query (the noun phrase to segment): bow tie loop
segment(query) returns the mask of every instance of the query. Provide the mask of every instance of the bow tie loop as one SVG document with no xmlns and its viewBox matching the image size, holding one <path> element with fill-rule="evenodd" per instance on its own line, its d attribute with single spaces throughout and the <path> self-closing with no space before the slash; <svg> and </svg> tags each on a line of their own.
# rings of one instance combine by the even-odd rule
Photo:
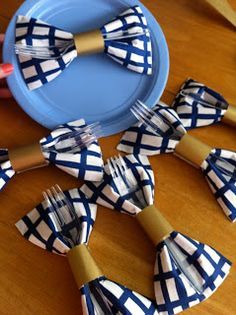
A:
<svg viewBox="0 0 236 315">
<path fill-rule="evenodd" d="M 110 22 L 106 24 L 99 29 L 77 34 L 74 35 L 36 19 L 22 16 L 18 17 L 16 25 L 16 41 L 15 50 L 18 55 L 23 77 L 29 89 L 34 90 L 55 79 L 79 55 L 103 52 L 118 63 L 135 72 L 148 75 L 152 75 L 152 44 L 146 18 L 143 14 L 140 6 L 134 6 L 127 10 Z"/>
<path fill-rule="evenodd" d="M 157 246 L 157 254 L 155 266 L 155 273 L 154 277 L 155 283 L 155 293 L 158 306 L 158 311 L 163 312 L 169 315 L 176 314 L 186 309 L 194 306 L 208 298 L 212 295 L 223 282 L 228 275 L 231 267 L 231 262 L 210 246 L 199 242 L 178 232 L 172 232 L 168 239 L 168 243 L 163 241 Z M 171 248 L 178 248 L 178 256 L 182 258 L 182 263 L 189 268 L 182 269 L 176 260 Z"/>
<path fill-rule="evenodd" d="M 224 280 L 228 274 L 231 264 L 227 259 L 210 247 L 182 235 L 174 230 L 172 226 L 154 205 L 154 179 L 152 170 L 146 159 L 142 156 L 136 156 L 130 155 L 123 158 L 113 158 L 109 159 L 108 164 L 105 168 L 105 178 L 99 183 L 87 183 L 80 189 L 94 202 L 130 215 L 134 215 L 149 237 L 157 247 L 157 251 L 155 267 L 154 286 L 158 312 L 171 315 L 193 306 L 204 300 L 210 296 Z M 175 297 L 175 302 L 173 303 L 173 297 Z"/>
<path fill-rule="evenodd" d="M 215 154 L 215 150 L 201 141 L 189 135 L 177 113 L 173 109 L 162 103 L 155 106 L 152 111 L 139 101 L 132 109 L 135 116 L 139 119 L 140 123 L 128 129 L 123 136 L 117 149 L 129 153 L 142 154 L 150 156 L 163 153 L 173 153 L 190 164 L 202 170 L 208 183 L 216 198 L 219 204 L 228 218 L 234 222 L 236 219 L 236 199 L 235 159 L 236 152 L 231 151 L 221 150 L 217 150 L 218 156 Z M 228 156 L 232 157 L 229 160 Z M 176 131 L 176 134 L 172 131 Z"/>
<path fill-rule="evenodd" d="M 101 181 L 103 174 L 103 168 L 104 168 L 101 149 L 97 141 L 101 134 L 100 127 L 97 123 L 87 126 L 83 119 L 58 126 L 49 136 L 44 138 L 37 143 L 10 150 L 1 150 L 0 155 L 1 164 L 0 165 L 0 190 L 4 187 L 15 174 L 39 167 L 43 167 L 51 163 L 67 173 L 77 178 L 86 180 Z"/>
<path fill-rule="evenodd" d="M 85 315 L 93 315 L 97 311 L 102 314 L 116 314 L 120 313 L 127 314 L 137 314 L 137 309 L 140 314 L 157 315 L 156 304 L 145 297 L 119 284 L 107 279 L 102 272 L 91 255 L 90 251 L 87 246 L 89 239 L 96 217 L 97 206 L 88 199 L 85 196 L 80 190 L 76 189 L 63 193 L 58 186 L 44 193 L 45 201 L 20 220 L 16 225 L 21 234 L 27 239 L 36 245 L 55 253 L 62 255 L 67 256 L 74 276 L 82 295 L 82 300 L 83 310 Z"/>
<path fill-rule="evenodd" d="M 181 87 L 179 92 L 176 97 L 172 105 L 178 114 L 186 129 L 191 129 L 199 127 L 211 125 L 222 121 L 232 126 L 236 126 L 236 108 L 230 105 L 221 94 L 208 87 L 203 84 L 189 78 Z"/>
<path fill-rule="evenodd" d="M 143 103 L 139 102 L 132 109 L 133 113 L 140 122 L 128 129 L 123 136 L 117 148 L 119 150 L 128 153 L 139 154 L 151 156 L 163 153 L 173 153 L 180 140 L 187 132 L 177 114 L 174 110 L 162 102 L 160 102 L 151 110 L 146 107 Z M 145 122 L 143 119 L 146 117 Z"/>
</svg>

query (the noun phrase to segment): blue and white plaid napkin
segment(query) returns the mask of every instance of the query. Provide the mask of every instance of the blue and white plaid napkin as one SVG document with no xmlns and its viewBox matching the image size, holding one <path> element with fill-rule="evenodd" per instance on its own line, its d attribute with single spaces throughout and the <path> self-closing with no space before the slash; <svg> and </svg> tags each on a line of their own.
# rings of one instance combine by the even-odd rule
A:
<svg viewBox="0 0 236 315">
<path fill-rule="evenodd" d="M 111 310 L 111 314 L 150 315 L 158 315 L 155 303 L 143 296 L 117 283 L 110 280 L 103 276 L 81 287 L 83 314 L 88 315 L 93 315 L 104 314 L 101 309 L 101 305 L 105 303 Z M 70 244 L 65 242 L 55 230 L 50 218 L 50 211 L 46 202 L 43 202 L 34 209 L 27 215 L 17 222 L 16 226 L 20 232 L 27 240 L 40 247 L 54 253 L 61 255 L 66 255 L 71 249 Z M 87 199 L 83 193 L 76 188 L 65 193 L 70 202 L 73 206 L 77 214 L 81 226 L 78 244 L 88 244 L 89 240 L 96 219 L 97 205 Z M 72 221 L 67 223 L 68 235 L 74 235 L 76 230 L 75 226 L 76 222 Z M 91 286 L 95 289 L 91 292 Z"/>
<path fill-rule="evenodd" d="M 174 231 L 169 235 L 168 239 L 172 241 L 187 258 L 188 262 L 195 271 L 197 277 L 203 288 L 201 293 L 197 292 L 189 281 L 185 274 L 180 268 L 169 251 L 164 241 L 157 244 L 157 252 L 154 273 L 154 287 L 156 298 L 158 314 L 173 315 L 193 306 L 208 298 L 222 283 L 228 274 L 230 269 L 231 264 L 225 257 L 209 246 L 194 240 L 178 232 Z M 105 165 L 105 172 L 104 179 L 99 183 L 87 182 L 81 189 L 93 202 L 129 215 L 135 216 L 143 210 L 132 202 L 132 192 L 124 194 L 124 191 L 120 191 L 120 187 L 115 182 L 110 174 L 108 165 Z M 147 157 L 140 155 L 129 155 L 123 158 L 129 171 L 127 175 L 131 182 L 136 182 L 142 193 L 146 205 L 154 205 L 154 175 Z"/>
<path fill-rule="evenodd" d="M 74 132 L 79 131 L 86 126 L 85 121 L 82 119 L 62 125 L 61 125 L 51 132 L 50 135 L 40 140 L 40 144 L 43 156 L 48 164 L 53 164 L 65 172 L 79 179 L 98 181 L 102 179 L 103 175 L 103 162 L 101 149 L 97 141 L 93 143 L 87 148 L 82 149 L 78 148 L 71 148 L 71 141 L 65 141 L 64 139 L 58 140 L 63 136 L 68 136 L 73 134 Z M 16 173 L 8 156 L 8 150 L 1 149 L 0 156 L 0 190 L 4 188 L 5 186 Z"/>
<path fill-rule="evenodd" d="M 163 103 L 158 103 L 153 109 L 159 116 L 168 121 L 172 128 L 168 127 L 165 123 L 160 123 L 160 128 L 164 134 L 164 136 L 159 136 L 148 129 L 143 125 L 139 123 L 128 129 L 123 136 L 118 146 L 118 150 L 123 151 L 127 153 L 140 154 L 151 156 L 164 153 L 174 153 L 177 146 L 182 138 L 187 132 L 182 122 L 174 110 Z M 229 219 L 234 222 L 236 219 L 236 152 L 227 150 L 217 149 L 212 149 L 209 155 L 201 165 L 201 169 L 206 179 L 218 202 Z M 173 137 L 173 129 L 179 132 L 179 137 Z"/>
<path fill-rule="evenodd" d="M 31 56 L 19 55 L 19 60 L 25 82 L 30 90 L 36 89 L 53 80 L 63 72 L 78 55 L 73 34 L 65 31 L 36 19 L 23 16 L 19 16 L 16 23 L 16 44 L 26 45 L 33 48 L 42 47 L 40 48 L 54 47 L 53 54 L 54 59 L 38 59 Z M 106 54 L 116 62 L 133 71 L 143 74 L 152 75 L 152 45 L 150 37 L 150 33 L 146 18 L 138 5 L 130 8 L 108 23 L 102 26 L 100 30 L 104 38 L 104 53 Z M 120 39 L 121 36 L 136 34 L 138 35 L 128 37 L 124 39 Z M 66 52 L 61 56 L 63 44 L 66 48 Z M 118 38 L 107 39 L 116 33 Z"/>
<path fill-rule="evenodd" d="M 221 95 L 203 84 L 189 78 L 182 86 L 172 105 L 178 114 L 183 124 L 187 130 L 199 127 L 211 125 L 220 122 L 223 118 L 227 110 L 229 105 L 222 95 Z"/>
</svg>

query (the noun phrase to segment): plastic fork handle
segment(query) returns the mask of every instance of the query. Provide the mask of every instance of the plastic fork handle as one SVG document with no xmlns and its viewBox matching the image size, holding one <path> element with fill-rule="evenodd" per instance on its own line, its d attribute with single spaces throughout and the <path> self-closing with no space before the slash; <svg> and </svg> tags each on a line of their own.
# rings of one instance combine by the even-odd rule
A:
<svg viewBox="0 0 236 315">
<path fill-rule="evenodd" d="M 136 218 L 151 240 L 153 241 L 154 245 L 158 245 L 161 241 L 165 240 L 174 230 L 172 226 L 170 224 L 165 218 L 162 214 L 154 205 L 150 205 L 144 209 L 139 213 L 136 216 Z"/>
<path fill-rule="evenodd" d="M 227 110 L 222 120 L 225 123 L 234 127 L 236 127 L 236 106 L 234 106 L 230 105 Z"/>
<path fill-rule="evenodd" d="M 67 256 L 69 261 L 70 266 L 74 276 L 76 282 L 79 289 L 84 285 L 90 282 L 103 276 L 105 276 L 103 274 L 97 265 L 90 252 L 88 248 L 85 244 L 81 244 L 81 245 L 76 246 L 68 252 Z"/>
</svg>

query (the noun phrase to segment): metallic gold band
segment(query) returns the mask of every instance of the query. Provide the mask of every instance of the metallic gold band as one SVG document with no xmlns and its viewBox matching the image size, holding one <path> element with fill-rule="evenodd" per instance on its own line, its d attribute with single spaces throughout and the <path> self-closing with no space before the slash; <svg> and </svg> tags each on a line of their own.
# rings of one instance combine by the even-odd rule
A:
<svg viewBox="0 0 236 315">
<path fill-rule="evenodd" d="M 22 172 L 27 170 L 45 166 L 49 164 L 46 161 L 42 152 L 41 147 L 39 143 L 38 143 L 18 148 L 10 150 L 9 151 L 9 157 L 11 164 L 13 168 L 17 173 Z"/>
<path fill-rule="evenodd" d="M 143 228 L 146 232 L 155 245 L 157 245 L 163 240 L 170 235 L 170 233 L 174 231 L 173 227 L 168 222 L 157 208 L 153 205 L 152 205 L 150 206 L 149 206 L 139 213 L 136 217 L 139 223 Z"/>
<path fill-rule="evenodd" d="M 77 284 L 78 288 L 80 288 L 84 285 L 94 280 L 103 276 L 103 274 L 97 265 L 95 261 L 91 255 L 88 248 L 85 244 L 81 244 L 73 248 L 73 249 L 68 252 L 67 256 L 75 279 Z"/>
<path fill-rule="evenodd" d="M 225 123 L 234 127 L 236 127 L 236 106 L 232 106 L 230 105 L 227 110 L 222 120 Z"/>
<path fill-rule="evenodd" d="M 175 154 L 186 161 L 189 162 L 199 168 L 202 164 L 203 162 L 209 155 L 212 150 L 212 148 L 199 140 L 193 137 L 188 134 L 185 134 L 180 141 L 175 150 Z"/>
<path fill-rule="evenodd" d="M 102 34 L 100 30 L 98 29 L 99 30 L 95 30 L 82 33 L 79 33 L 74 36 L 75 45 L 78 53 L 78 55 L 91 54 L 99 53 L 100 52 L 104 52 L 104 39 Z"/>
</svg>

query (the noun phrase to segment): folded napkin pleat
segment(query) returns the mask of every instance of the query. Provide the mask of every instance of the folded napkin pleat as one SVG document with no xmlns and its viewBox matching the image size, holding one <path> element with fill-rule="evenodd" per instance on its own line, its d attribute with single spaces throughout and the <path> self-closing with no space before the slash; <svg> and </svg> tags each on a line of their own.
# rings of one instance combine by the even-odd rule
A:
<svg viewBox="0 0 236 315">
<path fill-rule="evenodd" d="M 188 308 L 193 307 L 211 296 L 222 283 L 229 272 L 231 263 L 228 260 L 215 250 L 209 246 L 192 239 L 178 232 L 173 232 L 170 236 L 170 238 L 178 247 L 181 252 L 186 256 L 188 261 L 192 266 L 198 280 L 202 286 L 202 292 L 195 291 L 192 284 L 187 280 L 183 271 L 181 270 L 164 242 L 160 243 L 157 248 L 157 256 L 155 268 L 155 273 L 154 277 L 157 303 L 159 307 L 158 310 L 160 314 L 176 314 Z"/>
<path fill-rule="evenodd" d="M 188 79 L 181 87 L 179 92 L 176 97 L 172 105 L 178 114 L 183 124 L 187 130 L 199 127 L 206 126 L 218 123 L 222 121 L 231 125 L 236 126 L 236 108 L 230 105 L 221 94 L 208 87 L 207 86 L 192 79 Z"/>
</svg>

